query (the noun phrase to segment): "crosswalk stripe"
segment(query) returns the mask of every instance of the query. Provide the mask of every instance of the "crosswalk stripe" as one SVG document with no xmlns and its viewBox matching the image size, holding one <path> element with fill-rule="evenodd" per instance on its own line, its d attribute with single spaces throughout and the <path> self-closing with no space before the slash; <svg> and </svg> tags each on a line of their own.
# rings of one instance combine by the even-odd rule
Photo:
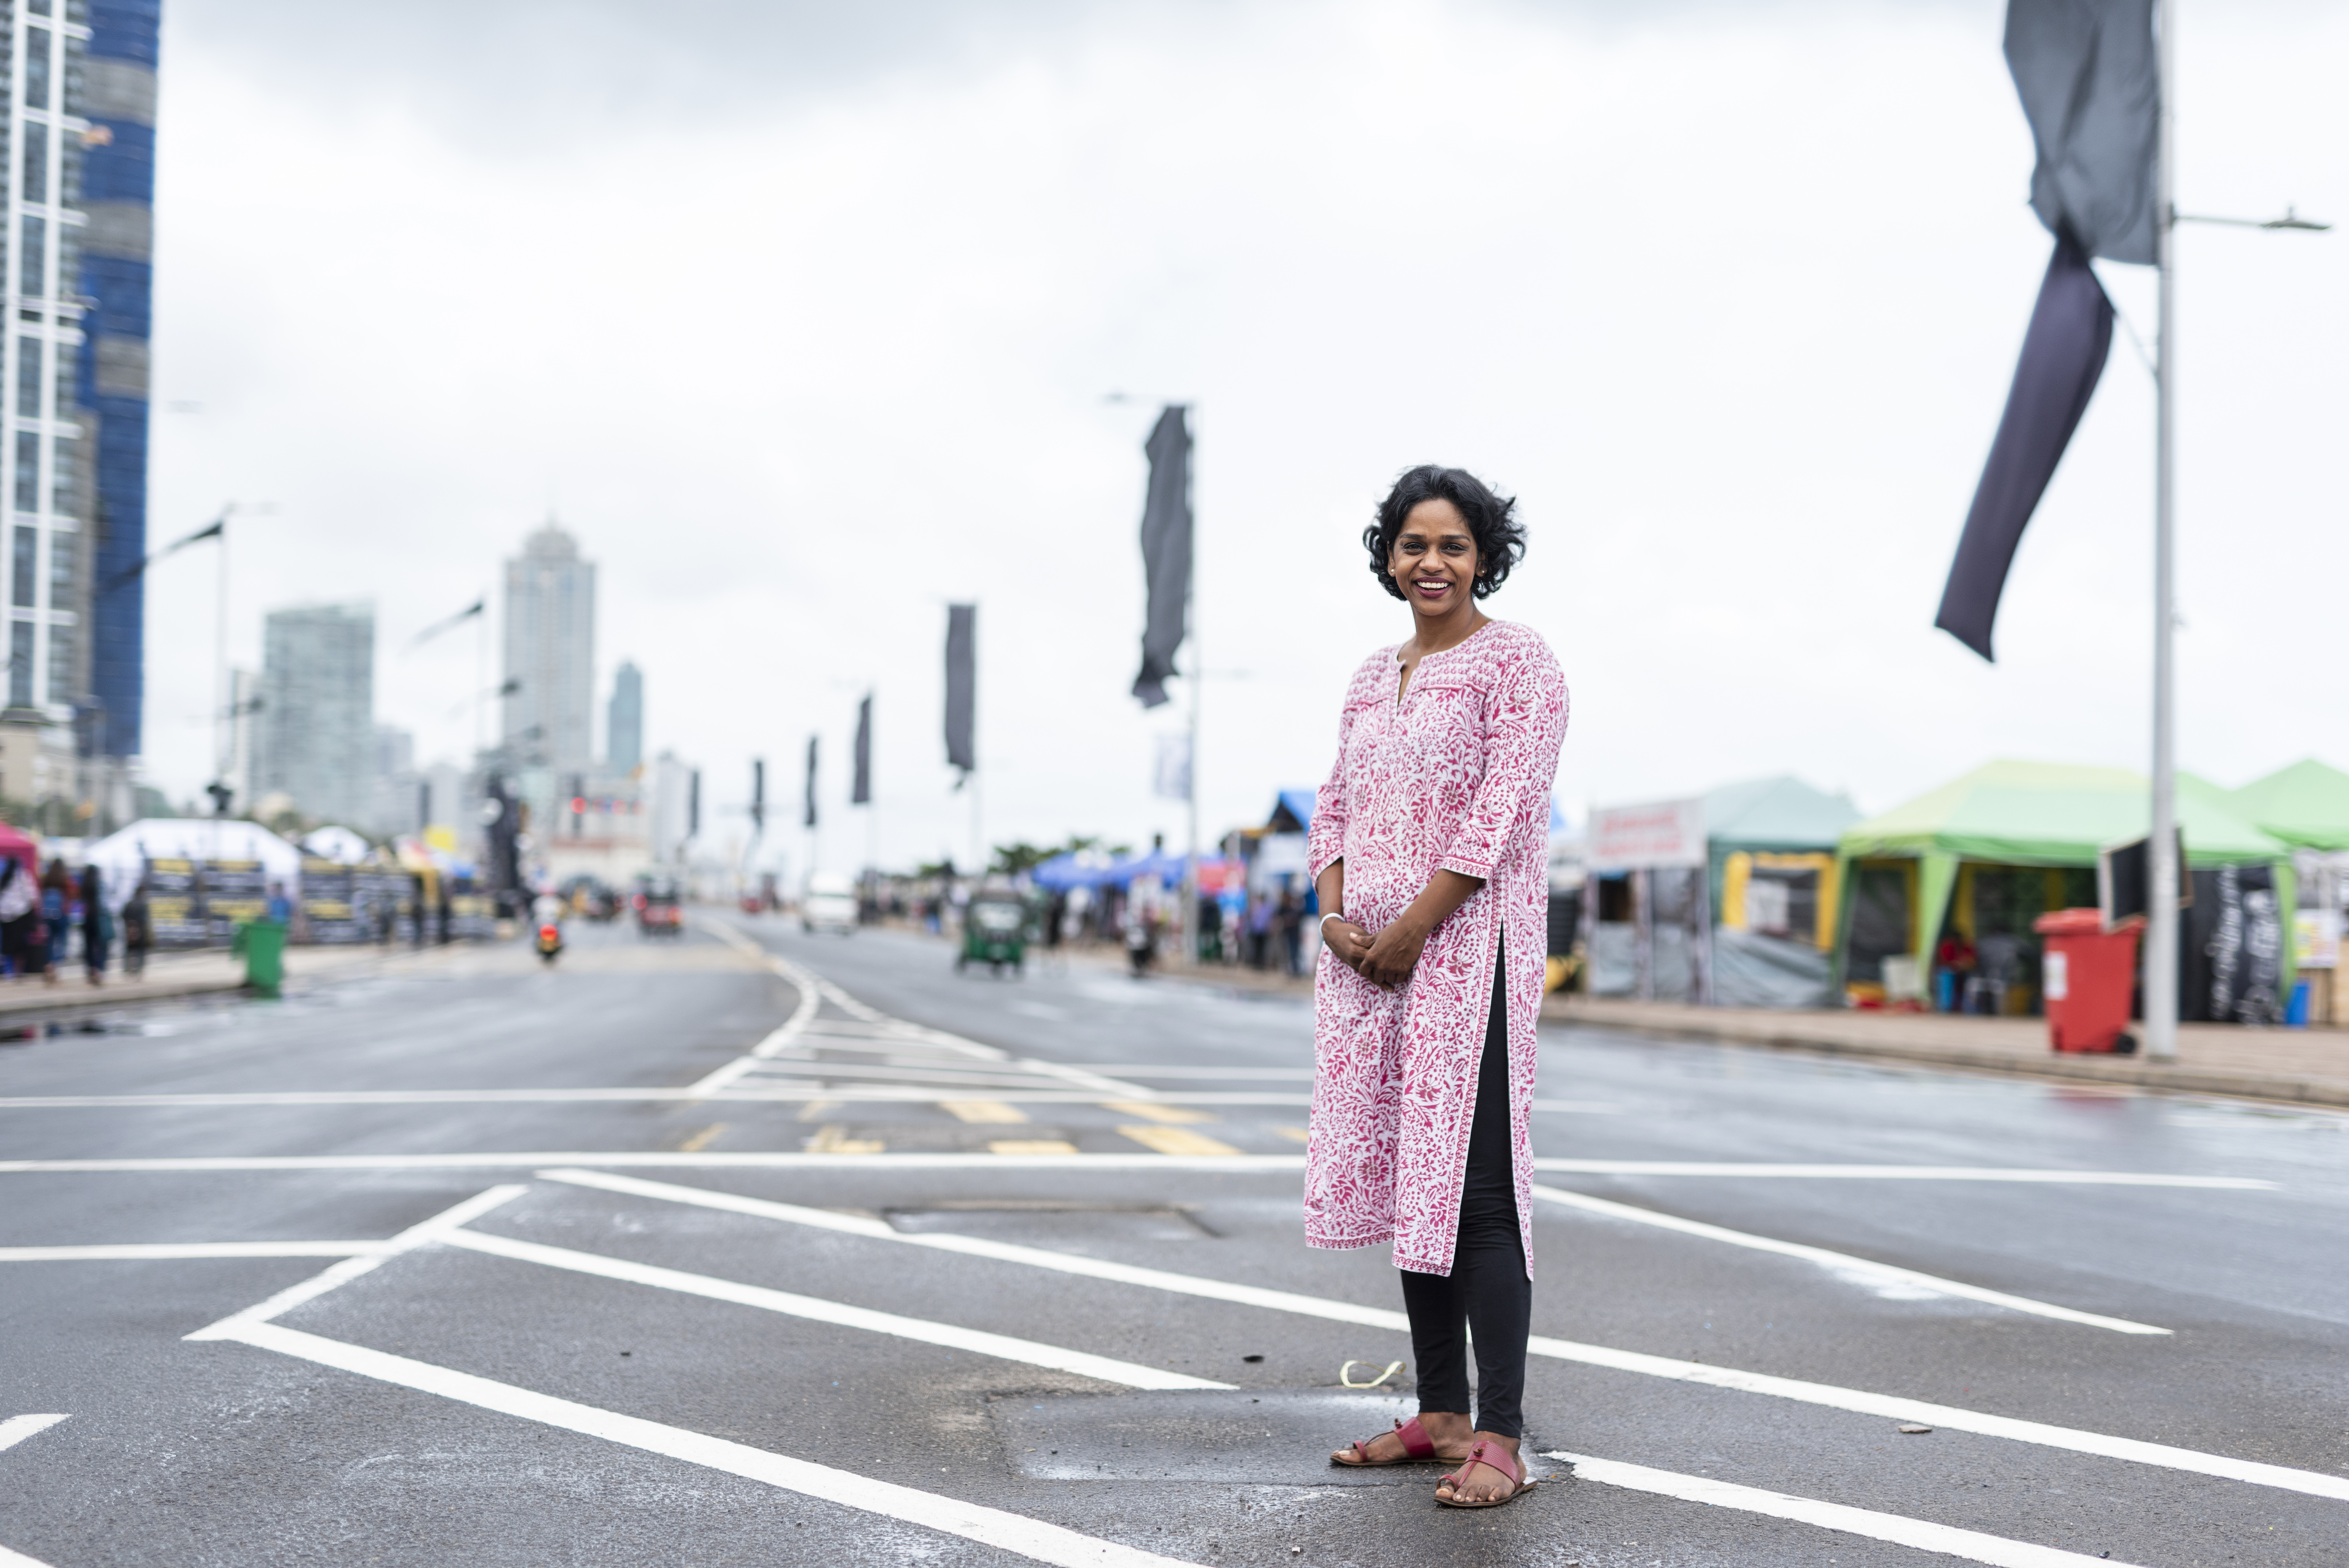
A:
<svg viewBox="0 0 2349 1568">
<path fill-rule="evenodd" d="M 1545 1457 L 1572 1464 L 1577 1479 L 1681 1500 L 1790 1520 L 1839 1532 L 2004 1568 L 2126 1568 L 2109 1560 L 1906 1517 L 1561 1451 L 1550 1451 Z"/>
<path fill-rule="evenodd" d="M 1198 1157 L 1237 1157 L 1241 1152 L 1237 1148 L 1187 1128 L 1154 1125 L 1123 1126 L 1116 1130 L 1123 1135 L 1163 1155 Z"/>
<path fill-rule="evenodd" d="M 569 1430 L 771 1485 L 823 1501 L 887 1517 L 992 1546 L 1058 1568 L 1194 1568 L 1188 1563 L 1018 1514 L 891 1483 L 674 1427 L 538 1393 L 487 1378 L 265 1323 L 243 1323 L 220 1337 L 561 1429 Z"/>
<path fill-rule="evenodd" d="M 2168 1445 L 2014 1418 L 1910 1398 L 1670 1358 L 1535 1335 L 1528 1339 L 1529 1353 L 1613 1370 L 1772 1397 L 1899 1421 L 1908 1421 L 2348 1501 L 2349 1478 L 2251 1461 Z M 1080 1275 L 1404 1333 L 1410 1330 L 1405 1314 L 1268 1288 L 1230 1283 L 951 1233 L 901 1234 L 880 1221 L 692 1187 L 578 1169 L 546 1169 L 536 1172 L 543 1179 L 717 1209 Z"/>
<path fill-rule="evenodd" d="M 1229 1389 L 1236 1386 L 1016 1337 L 868 1309 L 787 1292 L 460 1228 L 438 1237 L 444 1243 L 506 1259 L 684 1294 L 1068 1372 L 1131 1387 L 1157 1390 Z"/>
</svg>

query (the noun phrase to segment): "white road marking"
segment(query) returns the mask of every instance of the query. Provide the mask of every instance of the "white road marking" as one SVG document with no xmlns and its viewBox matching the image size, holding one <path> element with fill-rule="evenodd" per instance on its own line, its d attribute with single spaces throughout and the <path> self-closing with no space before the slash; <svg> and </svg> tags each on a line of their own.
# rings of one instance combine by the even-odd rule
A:
<svg viewBox="0 0 2349 1568">
<path fill-rule="evenodd" d="M 398 1253 L 439 1240 L 446 1232 L 467 1223 L 528 1190 L 523 1185 L 511 1184 L 490 1188 L 378 1244 L 370 1254 L 345 1259 L 309 1279 L 280 1292 L 264 1301 L 183 1336 L 193 1341 L 234 1337 L 243 1327 L 264 1323 L 295 1306 L 322 1295 L 369 1272 Z"/>
<path fill-rule="evenodd" d="M 936 1101 L 942 1089 L 964 1092 L 980 1088 L 1014 1103 L 1090 1104 L 1132 1093 L 1132 1086 L 1112 1082 L 1101 1088 L 1038 1088 L 1033 1078 L 1015 1078 L 993 1072 L 903 1071 L 887 1074 L 905 1082 L 854 1082 L 874 1071 L 850 1064 L 817 1063 L 780 1081 L 739 1078 L 718 1088 L 651 1087 L 523 1088 L 320 1090 L 0 1098 L 0 1110 L 244 1108 L 402 1105 L 694 1103 L 705 1100 L 795 1103 L 819 1099 L 840 1102 L 916 1103 Z M 1150 1093 L 1148 1099 L 1171 1103 L 1291 1107 L 1309 1105 L 1310 1095 L 1274 1091 L 1181 1092 Z M 1556 1109 L 1536 1101 L 1535 1109 Z"/>
<path fill-rule="evenodd" d="M 440 1367 L 238 1316 L 235 1327 L 219 1336 L 359 1376 L 756 1480 L 792 1492 L 965 1538 L 1061 1568 L 1195 1568 L 1175 1560 L 1032 1519 L 535 1392 Z"/>
<path fill-rule="evenodd" d="M 47 1429 L 69 1418 L 68 1415 L 60 1413 L 18 1415 L 0 1421 L 0 1450 L 4 1450 Z"/>
<path fill-rule="evenodd" d="M 1790 1179 L 1899 1180 L 2140 1186 L 2272 1191 L 2279 1183 L 2261 1179 L 2068 1170 L 1890 1165 L 1610 1161 L 1539 1158 L 1533 1161 L 1536 1171 L 1553 1173 Z"/>
<path fill-rule="evenodd" d="M 1577 1479 L 1705 1504 L 1766 1515 L 2004 1568 L 2125 1568 L 2108 1560 L 1905 1517 L 1562 1451 L 1550 1451 L 1544 1457 L 1572 1463 Z"/>
<path fill-rule="evenodd" d="M 1861 1390 L 1727 1368 L 1535 1335 L 1527 1343 L 1532 1354 L 1626 1372 L 1777 1398 L 1856 1413 L 1923 1424 L 2349 1501 L 2349 1479 Z M 583 1170 L 540 1171 L 543 1179 L 759 1216 L 888 1241 L 1407 1334 L 1408 1319 L 1400 1312 L 948 1233 L 899 1233 L 881 1221 L 690 1187 Z"/>
<path fill-rule="evenodd" d="M 4 1547 L 0 1547 L 0 1568 L 50 1568 L 50 1565 L 41 1561 Z"/>
<path fill-rule="evenodd" d="M 1025 1157 L 1019 1161 L 981 1153 L 910 1153 L 847 1157 L 777 1151 L 685 1153 L 672 1150 L 635 1150 L 285 1156 L 208 1156 L 0 1161 L 0 1174 L 422 1170 L 569 1166 L 729 1169 L 887 1168 L 914 1170 L 1037 1169 L 1215 1171 L 1224 1173 L 1301 1171 L 1306 1164 L 1302 1154 L 1244 1155 L 1206 1161 L 1159 1155 L 1099 1154 Z M 2016 1171 L 1989 1168 L 1787 1165 L 1691 1165 L 1638 1161 L 1536 1159 L 1536 1171 L 1577 1174 L 1722 1176 L 1746 1178 L 1976 1181 L 2266 1191 L 2280 1184 L 2261 1179 L 2083 1171 Z M 1176 1104 L 1218 1103 L 1213 1096 L 1157 1096 Z M 834 1092 L 824 1097 L 840 1100 L 865 1098 Z M 1102 1097 L 1079 1095 L 1071 1100 L 1089 1104 Z M 915 1099 L 934 1100 L 936 1095 L 916 1092 Z"/>
<path fill-rule="evenodd" d="M 2137 1322 L 2096 1315 L 2003 1293 L 1815 1246 L 1777 1240 L 1535 1183 L 1531 1190 L 1537 1198 L 1566 1207 L 1713 1241 L 1805 1260 L 1863 1284 L 1892 1286 L 1982 1302 L 2023 1313 L 2135 1335 L 2169 1336 L 2170 1330 Z"/>
<path fill-rule="evenodd" d="M 1157 1390 L 1231 1389 L 1236 1386 L 1029 1340 L 886 1313 L 771 1289 L 459 1228 L 435 1237 L 443 1243 L 517 1261 L 694 1295 L 1068 1372 L 1131 1387 Z"/>
<path fill-rule="evenodd" d="M 112 1261 L 237 1258 L 334 1258 L 368 1255 L 380 1250 L 386 1243 L 377 1241 L 290 1241 L 270 1242 L 132 1243 L 17 1247 L 0 1247 L 0 1262 Z"/>
</svg>

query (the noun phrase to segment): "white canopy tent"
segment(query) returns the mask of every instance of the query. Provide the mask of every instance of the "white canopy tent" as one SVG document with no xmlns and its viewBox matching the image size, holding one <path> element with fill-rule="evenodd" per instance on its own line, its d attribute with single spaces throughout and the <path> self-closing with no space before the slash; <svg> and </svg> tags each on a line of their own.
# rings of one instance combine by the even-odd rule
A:
<svg viewBox="0 0 2349 1568">
<path fill-rule="evenodd" d="M 288 898 L 298 896 L 302 852 L 285 839 L 256 823 L 237 820 L 187 818 L 140 820 L 88 846 L 82 861 L 99 868 L 109 906 L 119 911 L 141 878 L 146 861 L 158 859 L 260 861 L 267 880 L 281 883 Z"/>
</svg>

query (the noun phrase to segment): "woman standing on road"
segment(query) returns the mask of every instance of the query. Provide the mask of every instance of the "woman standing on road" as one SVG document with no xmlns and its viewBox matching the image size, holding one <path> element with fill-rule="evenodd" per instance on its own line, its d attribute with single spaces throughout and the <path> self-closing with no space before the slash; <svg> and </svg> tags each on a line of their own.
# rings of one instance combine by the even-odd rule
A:
<svg viewBox="0 0 2349 1568">
<path fill-rule="evenodd" d="M 1501 585 L 1525 548 L 1514 505 L 1463 470 L 1423 466 L 1402 475 L 1363 537 L 1374 576 L 1413 611 L 1413 636 L 1373 654 L 1357 670 L 1341 709 L 1338 761 L 1318 797 L 1308 844 L 1329 954 L 1317 977 L 1316 1073 L 1304 1202 L 1309 1245 L 1347 1249 L 1392 1241 L 1413 1334 L 1422 1411 L 1410 1422 L 1331 1455 L 1339 1465 L 1455 1462 L 1435 1494 L 1448 1507 L 1491 1507 L 1511 1501 L 1532 1481 L 1518 1454 L 1530 1297 L 1530 1106 L 1545 953 L 1547 804 L 1568 717 L 1567 687 L 1547 645 L 1531 628 L 1486 617 L 1476 603 Z M 1473 1326 L 1477 1364 L 1476 1419 L 1471 1423 L 1465 1329 Z"/>
</svg>

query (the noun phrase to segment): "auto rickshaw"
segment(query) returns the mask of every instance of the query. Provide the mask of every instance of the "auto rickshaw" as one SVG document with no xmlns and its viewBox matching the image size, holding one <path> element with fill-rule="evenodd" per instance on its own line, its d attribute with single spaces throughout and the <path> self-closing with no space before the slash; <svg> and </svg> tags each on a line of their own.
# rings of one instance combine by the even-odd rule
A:
<svg viewBox="0 0 2349 1568">
<path fill-rule="evenodd" d="M 974 962 L 988 964 L 991 973 L 999 975 L 1005 965 L 1009 965 L 1016 975 L 1024 973 L 1027 914 L 1026 905 L 1016 893 L 1006 892 L 981 892 L 971 898 L 965 913 L 962 945 L 955 963 L 958 973 Z"/>
</svg>

